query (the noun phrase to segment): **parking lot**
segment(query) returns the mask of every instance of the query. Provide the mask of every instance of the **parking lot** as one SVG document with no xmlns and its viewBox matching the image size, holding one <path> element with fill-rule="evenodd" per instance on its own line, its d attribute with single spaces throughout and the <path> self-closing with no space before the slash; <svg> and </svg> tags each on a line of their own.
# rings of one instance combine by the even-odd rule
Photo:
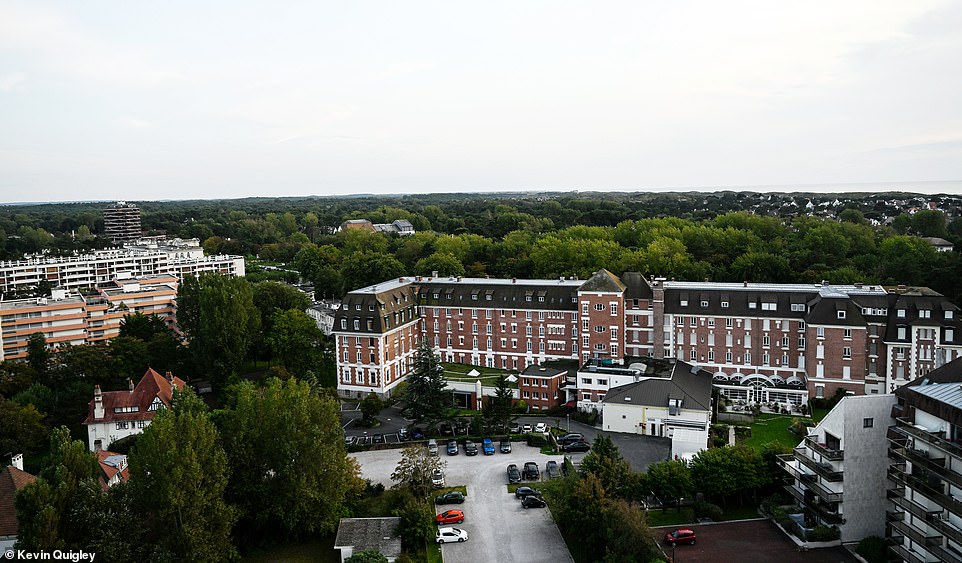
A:
<svg viewBox="0 0 962 563">
<path fill-rule="evenodd" d="M 688 526 L 697 533 L 697 545 L 678 545 L 674 551 L 674 563 L 711 563 L 733 561 L 777 561 L 781 563 L 854 563 L 858 560 L 843 547 L 816 549 L 803 552 L 798 550 L 796 544 L 777 528 L 775 524 L 766 519 L 723 523 L 703 524 Z M 672 557 L 672 548 L 660 542 L 666 532 L 679 526 L 670 527 L 652 528 L 653 532 L 668 556 Z"/>
<path fill-rule="evenodd" d="M 436 514 L 448 508 L 461 508 L 465 514 L 465 523 L 455 526 L 468 531 L 469 541 L 462 543 L 449 543 L 442 546 L 443 557 L 448 563 L 469 562 L 507 563 L 516 561 L 540 563 L 573 561 L 561 536 L 547 509 L 524 509 L 514 495 L 507 492 L 506 466 L 515 462 L 521 469 L 526 461 L 537 462 L 543 475 L 546 462 L 553 459 L 561 463 L 561 456 L 541 455 L 540 450 L 515 441 L 511 454 L 466 456 L 462 447 L 458 456 L 449 456 L 444 453 L 445 442 L 439 440 L 442 459 L 446 462 L 445 477 L 447 486 L 466 485 L 467 497 L 463 505 L 438 505 Z M 390 487 L 394 483 L 389 479 L 400 458 L 401 449 L 389 449 L 351 454 L 360 462 L 363 477 Z"/>
</svg>

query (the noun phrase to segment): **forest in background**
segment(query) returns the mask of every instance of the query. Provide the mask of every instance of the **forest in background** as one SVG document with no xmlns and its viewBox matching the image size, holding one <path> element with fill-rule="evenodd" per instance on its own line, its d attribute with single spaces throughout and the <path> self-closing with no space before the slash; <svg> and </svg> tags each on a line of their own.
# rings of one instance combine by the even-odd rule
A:
<svg viewBox="0 0 962 563">
<path fill-rule="evenodd" d="M 908 284 L 929 286 L 959 303 L 962 289 L 955 281 L 962 273 L 959 252 L 940 253 L 919 237 L 939 236 L 959 245 L 962 239 L 959 197 L 904 194 L 761 194 L 750 192 L 711 193 L 475 194 L 288 198 L 139 202 L 144 233 L 200 239 L 207 253 L 247 255 L 250 280 L 302 278 L 315 286 L 317 297 L 338 297 L 351 290 L 401 275 L 427 274 L 531 278 L 586 277 L 601 267 L 620 273 L 629 270 L 684 280 Z M 0 207 L 0 259 L 13 260 L 29 253 L 67 254 L 111 245 L 103 238 L 102 203 L 69 203 Z M 354 231 L 333 232 L 344 220 L 360 218 L 381 224 L 404 218 L 413 224 L 418 234 L 402 237 Z M 927 201 L 938 201 L 945 211 L 924 209 Z"/>
</svg>

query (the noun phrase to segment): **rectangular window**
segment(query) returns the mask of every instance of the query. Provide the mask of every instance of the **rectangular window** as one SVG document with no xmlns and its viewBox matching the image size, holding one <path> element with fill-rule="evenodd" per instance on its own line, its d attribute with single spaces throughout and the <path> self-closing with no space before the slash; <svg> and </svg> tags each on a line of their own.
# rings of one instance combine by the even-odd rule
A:
<svg viewBox="0 0 962 563">
<path fill-rule="evenodd" d="M 824 327 L 817 327 L 816 332 L 818 338 L 824 338 L 825 336 L 825 331 Z"/>
<path fill-rule="evenodd" d="M 697 353 L 695 348 L 693 347 L 690 351 L 690 360 L 692 361 L 696 361 L 697 359 Z"/>
<path fill-rule="evenodd" d="M 726 328 L 733 328 L 733 323 L 734 319 L 732 318 L 726 318 Z"/>
<path fill-rule="evenodd" d="M 852 351 L 851 347 L 843 347 L 843 352 L 842 354 L 843 358 L 848 358 L 849 360 L 852 356 Z"/>
<path fill-rule="evenodd" d="M 729 308 L 729 302 L 727 301 L 721 301 L 721 307 L 724 308 Z"/>
<path fill-rule="evenodd" d="M 846 339 L 850 340 L 852 337 L 852 330 L 848 328 L 844 329 L 843 330 L 843 338 Z"/>
<path fill-rule="evenodd" d="M 708 360 L 709 362 L 713 362 L 714 360 L 714 352 L 713 350 L 709 350 L 708 353 Z"/>
<path fill-rule="evenodd" d="M 868 418 L 863 418 L 863 428 L 872 428 L 874 423 L 874 419 L 870 417 Z"/>
<path fill-rule="evenodd" d="M 713 318 L 708 318 L 707 321 L 707 326 L 710 327 L 710 328 L 715 326 L 715 319 Z"/>
<path fill-rule="evenodd" d="M 610 314 L 615 317 L 618 313 L 618 307 L 617 303 L 610 303 Z"/>
<path fill-rule="evenodd" d="M 725 355 L 725 362 L 730 364 L 731 362 L 732 364 L 732 353 L 731 351 L 727 351 Z"/>
</svg>

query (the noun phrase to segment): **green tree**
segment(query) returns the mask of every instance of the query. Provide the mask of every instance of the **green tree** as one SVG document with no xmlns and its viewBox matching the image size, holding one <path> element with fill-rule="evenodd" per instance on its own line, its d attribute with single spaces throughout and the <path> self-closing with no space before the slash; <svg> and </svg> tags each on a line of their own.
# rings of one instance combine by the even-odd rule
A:
<svg viewBox="0 0 962 563">
<path fill-rule="evenodd" d="M 274 358 L 279 361 L 285 369 L 297 376 L 301 376 L 309 370 L 316 369 L 321 360 L 321 355 L 323 351 L 323 334 L 313 319 L 302 310 L 296 309 L 291 309 L 284 311 L 276 311 L 272 317 L 271 328 L 266 339 Z"/>
<path fill-rule="evenodd" d="M 580 470 L 583 475 L 591 473 L 599 479 L 608 496 L 623 496 L 627 493 L 627 489 L 632 480 L 630 466 L 620 453 L 617 447 L 607 435 L 599 434 L 595 439 L 589 453 L 583 458 Z"/>
<path fill-rule="evenodd" d="M 0 452 L 23 453 L 29 455 L 39 450 L 47 436 L 47 428 L 43 422 L 45 414 L 37 410 L 34 404 L 22 405 L 16 401 L 0 397 Z"/>
<path fill-rule="evenodd" d="M 758 489 L 768 484 L 771 478 L 764 461 L 754 449 L 739 445 L 703 450 L 694 457 L 690 465 L 692 480 L 708 498 L 720 499 L 725 503 L 732 497 L 737 495 L 741 500 L 745 493 L 756 493 Z"/>
<path fill-rule="evenodd" d="M 605 532 L 605 562 L 618 563 L 646 563 L 650 561 L 657 561 L 662 554 L 655 542 L 648 526 L 646 514 L 640 506 L 622 499 L 612 499 L 605 503 L 603 510 L 604 517 L 602 526 Z"/>
<path fill-rule="evenodd" d="M 28 337 L 27 346 L 27 360 L 30 365 L 41 378 L 45 377 L 48 371 L 51 356 L 47 347 L 46 338 L 42 332 L 35 332 Z"/>
<path fill-rule="evenodd" d="M 451 417 L 452 405 L 452 397 L 450 392 L 445 389 L 447 384 L 444 378 L 444 371 L 439 358 L 426 340 L 422 340 L 415 353 L 413 369 L 406 378 L 407 382 L 406 396 L 407 400 L 406 410 L 416 424 L 426 423 L 430 425 L 436 425 L 440 422 Z"/>
<path fill-rule="evenodd" d="M 375 420 L 377 415 L 384 409 L 384 403 L 376 393 L 370 392 L 360 403 L 360 410 L 364 420 L 370 423 Z"/>
<path fill-rule="evenodd" d="M 915 213 L 912 217 L 912 231 L 920 237 L 937 237 L 944 238 L 948 236 L 947 221 L 944 213 L 936 210 L 922 210 Z"/>
<path fill-rule="evenodd" d="M 253 302 L 260 314 L 261 328 L 264 333 L 269 333 L 272 327 L 272 316 L 279 311 L 297 310 L 305 311 L 311 304 L 306 294 L 291 285 L 274 281 L 265 281 L 253 285 Z"/>
<path fill-rule="evenodd" d="M 193 308 L 196 301 L 197 318 L 190 312 L 190 324 L 187 328 L 192 353 L 200 366 L 207 370 L 215 387 L 222 388 L 228 377 L 234 373 L 244 360 L 259 328 L 259 313 L 253 303 L 253 293 L 250 285 L 244 278 L 230 277 L 215 273 L 203 273 L 196 284 L 185 279 L 178 291 L 178 305 L 183 298 Z"/>
<path fill-rule="evenodd" d="M 649 465 L 644 481 L 647 491 L 656 496 L 662 503 L 665 508 L 669 502 L 675 502 L 682 498 L 690 498 L 694 496 L 694 487 L 690 470 L 685 462 L 681 460 L 666 460 Z"/>
<path fill-rule="evenodd" d="M 435 471 L 443 470 L 445 462 L 438 457 L 430 455 L 423 446 L 413 444 L 403 449 L 400 461 L 391 475 L 391 479 L 395 482 L 397 487 L 405 488 L 418 499 L 424 498 L 432 491 L 432 476 Z"/>
<path fill-rule="evenodd" d="M 252 534 L 274 531 L 288 537 L 305 534 L 334 532 L 347 500 L 356 494 L 361 486 L 356 463 L 347 456 L 339 421 L 339 403 L 328 394 L 315 394 L 307 383 L 293 379 L 285 381 L 270 379 L 262 389 L 246 381 L 233 388 L 236 395 L 231 408 L 220 413 L 218 420 L 231 471 L 227 497 L 241 509 L 243 531 Z"/>
<path fill-rule="evenodd" d="M 404 275 L 405 269 L 403 264 L 391 255 L 383 252 L 360 251 L 352 255 L 350 260 L 346 260 L 341 271 L 344 282 L 344 288 L 349 291 L 381 282 Z"/>
<path fill-rule="evenodd" d="M 82 524 L 70 517 L 74 508 L 90 491 L 81 486 L 87 481 L 95 481 L 99 471 L 96 455 L 88 451 L 84 442 L 71 440 L 69 431 L 65 426 L 53 430 L 50 439 L 50 457 L 48 466 L 42 471 L 37 480 L 19 491 L 15 500 L 16 511 L 19 524 L 18 548 L 33 551 L 46 551 L 83 548 L 87 545 L 87 531 Z M 100 490 L 98 483 L 96 490 Z"/>
<path fill-rule="evenodd" d="M 146 540 L 153 550 L 149 558 L 201 561 L 219 561 L 233 558 L 236 554 L 231 539 L 232 528 L 237 517 L 237 510 L 225 502 L 224 495 L 229 475 L 228 458 L 220 444 L 218 433 L 203 402 L 189 389 L 175 392 L 171 409 L 161 409 L 142 434 L 129 458 L 130 482 L 132 500 L 146 525 Z"/>
<path fill-rule="evenodd" d="M 409 495 L 405 495 L 399 508 L 393 511 L 394 515 L 400 518 L 397 533 L 401 536 L 402 544 L 406 551 L 415 552 L 422 549 L 426 541 L 434 536 L 434 515 L 433 508 L 426 500 Z"/>
<path fill-rule="evenodd" d="M 121 322 L 120 329 L 120 336 L 132 337 L 140 340 L 144 342 L 148 341 L 157 334 L 165 334 L 170 332 L 170 331 L 163 319 L 157 315 L 136 312 L 136 313 L 125 315 Z"/>
<path fill-rule="evenodd" d="M 415 273 L 426 275 L 432 275 L 434 271 L 440 276 L 463 276 L 465 272 L 463 264 L 452 254 L 436 252 L 433 254 L 420 260 L 415 264 L 414 269 Z"/>
<path fill-rule="evenodd" d="M 500 432 L 506 432 L 512 419 L 513 390 L 509 385 L 506 374 L 501 373 L 495 383 L 495 392 L 493 396 L 488 397 L 485 406 L 485 414 L 486 424 Z"/>
</svg>

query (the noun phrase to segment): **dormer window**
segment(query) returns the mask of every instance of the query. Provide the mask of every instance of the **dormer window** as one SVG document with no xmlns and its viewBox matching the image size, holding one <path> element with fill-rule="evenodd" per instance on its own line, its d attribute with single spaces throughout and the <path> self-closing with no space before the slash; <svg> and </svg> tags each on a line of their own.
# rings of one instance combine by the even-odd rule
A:
<svg viewBox="0 0 962 563">
<path fill-rule="evenodd" d="M 727 301 L 722 301 L 721 303 L 721 307 L 724 308 L 729 308 L 729 302 Z"/>
<path fill-rule="evenodd" d="M 707 308 L 709 304 L 710 303 L 706 300 L 701 300 L 700 303 L 700 307 L 705 308 Z"/>
<path fill-rule="evenodd" d="M 950 310 L 946 310 L 944 313 L 944 318 L 948 320 L 953 319 L 954 317 L 954 312 Z"/>
<path fill-rule="evenodd" d="M 906 310 L 904 309 L 897 309 L 897 317 L 900 318 L 905 318 L 906 314 Z"/>
<path fill-rule="evenodd" d="M 837 311 L 837 318 L 840 319 L 845 319 L 846 317 L 846 311 L 844 310 L 841 310 Z"/>
</svg>

